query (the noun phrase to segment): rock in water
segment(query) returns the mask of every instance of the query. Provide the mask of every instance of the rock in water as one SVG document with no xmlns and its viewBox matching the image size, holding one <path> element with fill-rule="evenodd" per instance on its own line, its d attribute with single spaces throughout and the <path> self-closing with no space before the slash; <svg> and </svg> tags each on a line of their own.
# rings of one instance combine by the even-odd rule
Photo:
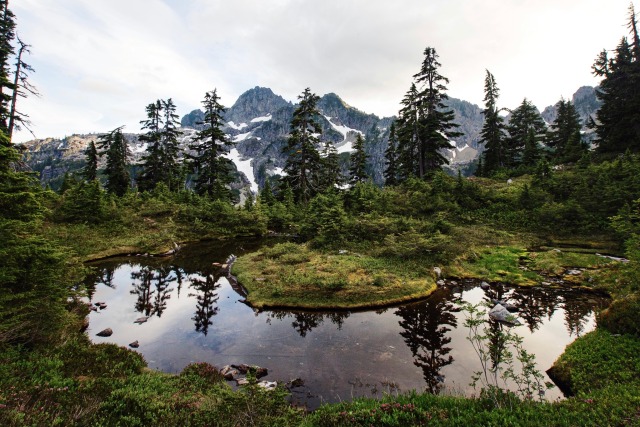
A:
<svg viewBox="0 0 640 427">
<path fill-rule="evenodd" d="M 147 315 L 142 317 L 138 318 L 133 322 L 139 324 L 145 323 L 148 319 Z"/>
<path fill-rule="evenodd" d="M 129 344 L 129 347 L 134 348 L 138 348 L 139 346 L 139 341 L 137 340 Z"/>
<path fill-rule="evenodd" d="M 112 329 L 110 328 L 106 328 L 95 335 L 102 337 L 108 337 L 112 335 L 113 333 Z"/>
<path fill-rule="evenodd" d="M 277 388 L 277 382 L 262 381 L 258 383 L 258 386 L 264 389 L 269 391 L 274 390 Z"/>
<path fill-rule="evenodd" d="M 497 321 L 505 323 L 511 325 L 519 325 L 520 323 L 516 317 L 507 310 L 504 306 L 500 304 L 496 304 L 489 312 L 489 317 Z"/>
</svg>

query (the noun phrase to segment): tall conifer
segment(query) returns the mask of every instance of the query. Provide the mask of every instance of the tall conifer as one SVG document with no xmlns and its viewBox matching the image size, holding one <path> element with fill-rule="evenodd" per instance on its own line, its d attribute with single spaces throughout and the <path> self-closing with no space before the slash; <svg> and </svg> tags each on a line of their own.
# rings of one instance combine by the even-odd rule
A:
<svg viewBox="0 0 640 427">
<path fill-rule="evenodd" d="M 485 88 L 485 108 L 483 112 L 484 120 L 479 142 L 484 144 L 484 161 L 482 173 L 488 175 L 497 170 L 505 166 L 506 152 L 504 128 L 504 124 L 502 119 L 499 115 L 499 110 L 497 107 L 497 100 L 499 96 L 499 91 L 493 75 L 486 69 Z"/>
<path fill-rule="evenodd" d="M 318 177 L 321 162 L 318 150 L 319 136 L 322 131 L 320 126 L 316 119 L 319 115 L 317 104 L 320 98 L 307 87 L 298 98 L 300 102 L 293 115 L 290 134 L 282 152 L 288 156 L 286 161 L 284 170 L 287 174 L 281 179 L 288 185 L 294 196 L 295 201 L 306 205 L 317 192 Z"/>
<path fill-rule="evenodd" d="M 201 195 L 207 195 L 215 199 L 231 200 L 231 195 L 227 186 L 231 181 L 231 161 L 222 155 L 226 147 L 230 147 L 234 144 L 222 130 L 223 122 L 222 114 L 225 110 L 215 89 L 206 93 L 202 103 L 204 107 L 204 129 L 197 133 L 194 143 L 189 146 L 196 154 L 191 156 L 193 169 L 197 174 L 195 181 L 195 191 Z"/>
<path fill-rule="evenodd" d="M 354 150 L 351 154 L 350 163 L 350 182 L 353 186 L 358 183 L 365 182 L 368 178 L 366 171 L 366 166 L 367 156 L 364 149 L 365 141 L 361 134 L 358 133 L 354 146 L 353 145 Z"/>
</svg>

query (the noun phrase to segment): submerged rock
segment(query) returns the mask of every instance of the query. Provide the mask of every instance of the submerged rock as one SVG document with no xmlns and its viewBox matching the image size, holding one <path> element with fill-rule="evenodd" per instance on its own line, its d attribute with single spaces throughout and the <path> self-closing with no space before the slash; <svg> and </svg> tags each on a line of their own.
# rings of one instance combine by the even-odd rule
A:
<svg viewBox="0 0 640 427">
<path fill-rule="evenodd" d="M 113 333 L 112 329 L 111 328 L 107 328 L 97 333 L 96 335 L 102 337 L 108 337 L 112 335 Z"/>
<path fill-rule="evenodd" d="M 134 323 L 141 324 L 147 322 L 147 321 L 149 317 L 147 316 L 142 316 L 144 317 L 137 318 L 134 322 Z"/>
</svg>

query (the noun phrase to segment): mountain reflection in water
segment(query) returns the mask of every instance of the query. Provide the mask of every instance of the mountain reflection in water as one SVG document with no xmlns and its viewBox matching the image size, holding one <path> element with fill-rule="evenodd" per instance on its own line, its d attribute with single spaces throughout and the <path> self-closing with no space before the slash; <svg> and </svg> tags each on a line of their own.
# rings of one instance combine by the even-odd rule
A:
<svg viewBox="0 0 640 427">
<path fill-rule="evenodd" d="M 244 298 L 211 262 L 223 262 L 231 252 L 241 254 L 242 248 L 200 244 L 193 252 L 186 251 L 173 259 L 132 258 L 116 259 L 94 264 L 94 272 L 88 283 L 92 302 L 106 302 L 108 308 L 91 313 L 89 335 L 96 342 L 111 342 L 125 346 L 136 340 L 150 367 L 169 372 L 178 372 L 190 362 L 203 361 L 218 366 L 243 363 L 260 365 L 269 368 L 268 380 L 288 381 L 297 377 L 305 380 L 306 388 L 300 400 L 313 408 L 323 403 L 388 392 L 415 390 L 431 392 L 473 393 L 469 383 L 473 372 L 479 370 L 479 362 L 468 340 L 460 305 L 462 301 L 475 304 L 500 300 L 516 306 L 523 325 L 513 330 L 524 338 L 524 349 L 535 354 L 539 370 L 544 372 L 562 352 L 567 344 L 594 327 L 594 311 L 609 304 L 605 298 L 583 292 L 545 287 L 519 288 L 495 285 L 484 291 L 474 281 L 438 289 L 426 300 L 391 308 L 359 312 L 256 311 L 239 301 Z M 503 325 L 490 321 L 488 334 L 496 338 Z M 108 339 L 95 336 L 96 332 L 109 327 L 115 332 Z M 561 396 L 557 390 L 547 396 L 553 399 Z M 133 322 L 142 316 L 148 318 L 139 325 Z M 256 247 L 243 242 L 246 251 Z"/>
</svg>

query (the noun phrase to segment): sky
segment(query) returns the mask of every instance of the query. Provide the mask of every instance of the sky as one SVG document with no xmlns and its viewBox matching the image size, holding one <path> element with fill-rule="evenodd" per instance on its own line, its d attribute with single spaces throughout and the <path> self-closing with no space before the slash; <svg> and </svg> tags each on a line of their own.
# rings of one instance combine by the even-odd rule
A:
<svg viewBox="0 0 640 427">
<path fill-rule="evenodd" d="M 396 115 L 400 102 L 421 64 L 425 47 L 435 47 L 441 64 L 440 73 L 449 79 L 447 94 L 483 106 L 485 70 L 492 72 L 500 90 L 499 107 L 516 108 L 526 96 L 541 110 L 562 98 L 569 99 L 580 86 L 598 84 L 590 68 L 600 51 L 614 49 L 627 30 L 629 0 L 170 0 L 10 0 L 10 6 L 17 18 L 17 33 L 23 41 L 31 45 L 31 54 L 24 58 L 35 70 L 30 79 L 42 96 L 19 100 L 18 109 L 30 116 L 36 138 L 62 137 L 76 133 L 105 132 L 125 124 L 125 132 L 139 132 L 146 105 L 158 99 L 172 98 L 181 116 L 199 107 L 206 92 L 216 88 L 223 104 L 229 108 L 243 92 L 256 86 L 268 87 L 293 103 L 307 86 L 318 95 L 335 92 L 348 104 L 366 112 L 384 116 Z M 13 137 L 18 143 L 34 137 L 23 130 Z"/>
</svg>

